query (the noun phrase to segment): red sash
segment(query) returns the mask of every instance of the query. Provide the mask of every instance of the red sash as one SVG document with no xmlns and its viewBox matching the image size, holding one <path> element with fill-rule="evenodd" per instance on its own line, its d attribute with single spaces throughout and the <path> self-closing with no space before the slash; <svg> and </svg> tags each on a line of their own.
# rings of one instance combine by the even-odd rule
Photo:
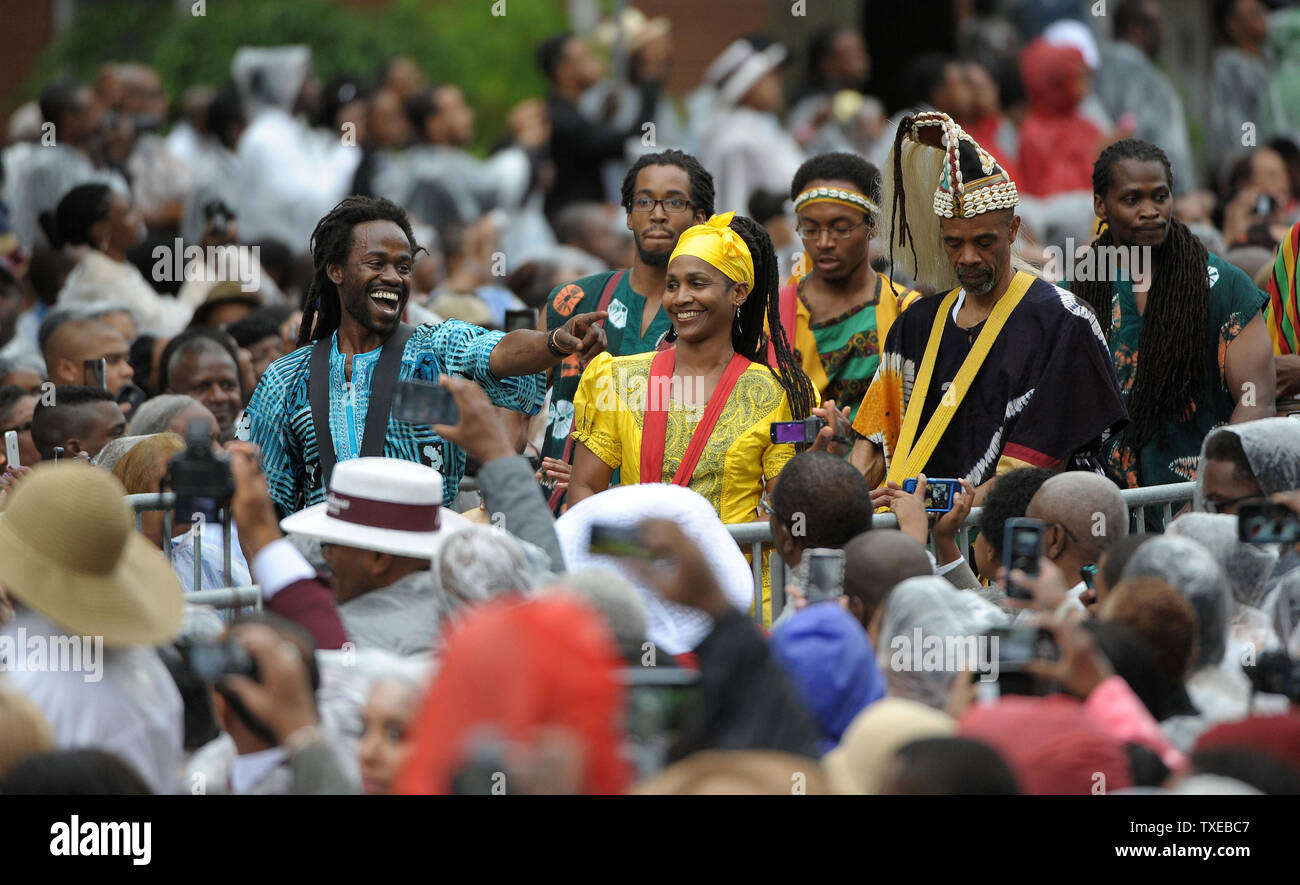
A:
<svg viewBox="0 0 1300 885">
<path fill-rule="evenodd" d="M 644 418 L 640 456 L 640 482 L 660 482 L 665 457 L 668 393 L 675 364 L 675 347 L 657 353 L 651 364 L 647 390 L 647 406 Z M 710 399 L 703 415 L 693 434 L 682 461 L 672 480 L 673 485 L 687 486 L 731 392 L 739 378 L 750 364 L 749 360 L 737 352 L 729 362 L 718 385 Z"/>
</svg>

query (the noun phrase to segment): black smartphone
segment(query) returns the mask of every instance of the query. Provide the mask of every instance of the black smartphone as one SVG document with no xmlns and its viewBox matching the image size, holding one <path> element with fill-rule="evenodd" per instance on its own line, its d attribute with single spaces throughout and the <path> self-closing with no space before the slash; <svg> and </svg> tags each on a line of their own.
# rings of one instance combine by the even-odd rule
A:
<svg viewBox="0 0 1300 885">
<path fill-rule="evenodd" d="M 1249 543 L 1262 544 L 1270 543 L 1287 544 L 1300 543 L 1300 515 L 1283 504 L 1268 502 L 1247 502 L 1239 505 L 1237 509 L 1238 521 L 1238 536 L 1240 541 Z"/>
<path fill-rule="evenodd" d="M 537 317 L 536 310 L 532 308 L 523 308 L 521 309 L 510 309 L 505 311 L 504 331 L 508 333 L 520 329 L 535 330 L 537 325 Z"/>
<path fill-rule="evenodd" d="M 702 714 L 700 695 L 700 675 L 698 671 L 670 666 L 626 667 L 619 673 L 626 690 L 625 732 L 629 751 L 641 776 L 647 777 L 664 768 L 670 751 L 683 736 L 693 731 Z"/>
<path fill-rule="evenodd" d="M 937 478 L 927 480 L 925 507 L 926 512 L 937 513 L 945 513 L 951 510 L 956 496 L 961 490 L 960 480 L 954 479 Z M 903 487 L 904 491 L 910 494 L 915 492 L 918 481 L 915 477 L 904 480 Z"/>
<path fill-rule="evenodd" d="M 835 601 L 842 595 L 845 567 L 845 555 L 843 550 L 828 548 L 815 548 L 804 551 L 801 571 L 801 587 L 809 603 Z"/>
<path fill-rule="evenodd" d="M 637 526 L 619 526 L 596 523 L 590 527 L 588 550 L 592 554 L 652 560 L 656 558 L 655 554 L 641 543 Z"/>
<path fill-rule="evenodd" d="M 827 424 L 824 420 L 815 416 L 810 416 L 801 421 L 771 422 L 769 433 L 772 444 L 810 444 L 815 441 L 818 433 Z"/>
<path fill-rule="evenodd" d="M 394 395 L 392 413 L 397 420 L 424 425 L 440 424 L 447 425 L 459 424 L 459 409 L 451 392 L 443 386 L 425 381 L 407 380 L 398 382 Z"/>
<path fill-rule="evenodd" d="M 83 360 L 84 385 L 107 390 L 106 375 L 106 358 Z"/>
<path fill-rule="evenodd" d="M 1003 550 L 1004 564 L 1007 572 L 1006 585 L 1006 595 L 1013 599 L 1030 600 L 1034 597 L 1030 591 L 1015 584 L 1009 573 L 1014 569 L 1019 569 L 1034 578 L 1039 574 L 1039 561 L 1042 556 L 1045 530 L 1045 524 L 1040 520 L 1028 518 L 1011 518 L 1005 522 Z"/>
</svg>

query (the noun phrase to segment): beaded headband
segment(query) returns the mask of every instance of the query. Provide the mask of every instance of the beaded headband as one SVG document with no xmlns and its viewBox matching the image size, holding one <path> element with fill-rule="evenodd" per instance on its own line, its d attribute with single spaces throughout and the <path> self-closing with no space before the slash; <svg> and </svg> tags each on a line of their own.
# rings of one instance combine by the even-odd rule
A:
<svg viewBox="0 0 1300 885">
<path fill-rule="evenodd" d="M 794 208 L 797 214 L 804 206 L 819 203 L 831 203 L 849 206 L 865 213 L 870 216 L 874 216 L 879 212 L 879 208 L 875 202 L 861 193 L 838 188 L 824 187 L 819 187 L 803 191 L 794 201 Z"/>
</svg>

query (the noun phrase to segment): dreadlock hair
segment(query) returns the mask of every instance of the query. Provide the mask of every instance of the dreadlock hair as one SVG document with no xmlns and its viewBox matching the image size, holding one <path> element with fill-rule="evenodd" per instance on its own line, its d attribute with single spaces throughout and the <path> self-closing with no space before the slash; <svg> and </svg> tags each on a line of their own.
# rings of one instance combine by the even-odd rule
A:
<svg viewBox="0 0 1300 885">
<path fill-rule="evenodd" d="M 707 219 L 714 214 L 715 187 L 713 178 L 696 157 L 675 148 L 640 156 L 625 175 L 621 188 L 621 204 L 625 210 L 631 211 L 639 171 L 651 165 L 669 165 L 678 167 L 687 172 L 690 182 L 690 195 L 693 213 L 702 211 Z"/>
<path fill-rule="evenodd" d="M 744 239 L 754 263 L 755 283 L 732 326 L 732 342 L 734 350 L 752 361 L 766 364 L 785 392 L 790 406 L 793 420 L 801 420 L 809 416 L 816 405 L 814 388 L 795 355 L 781 323 L 779 311 L 779 275 L 776 255 L 770 237 L 764 228 L 751 218 L 735 215 L 729 226 Z M 777 359 L 775 368 L 768 363 L 766 350 L 770 339 L 763 333 L 763 318 L 766 317 Z"/>
<path fill-rule="evenodd" d="M 312 234 L 310 245 L 314 268 L 313 275 L 305 296 L 302 319 L 296 344 L 302 346 L 331 335 L 339 328 L 342 313 L 341 298 L 336 285 L 328 276 L 328 264 L 344 264 L 352 245 L 352 233 L 355 225 L 378 220 L 391 221 L 401 228 L 409 241 L 413 256 L 419 252 L 409 218 L 405 210 L 387 199 L 353 195 L 344 199 L 319 221 Z"/>
<path fill-rule="evenodd" d="M 1155 436 L 1164 439 L 1168 424 L 1183 418 L 1202 395 L 1207 381 L 1205 348 L 1213 348 L 1209 317 L 1210 286 L 1206 270 L 1208 250 L 1186 226 L 1171 215 L 1168 235 L 1163 243 L 1152 250 L 1152 263 L 1157 269 L 1148 299 L 1138 344 L 1140 353 L 1127 408 L 1132 421 L 1126 433 L 1128 447 L 1136 453 Z M 1118 141 L 1103 150 L 1094 167 L 1093 192 L 1104 200 L 1111 186 L 1115 162 L 1126 159 L 1162 163 L 1171 190 L 1173 178 L 1169 160 L 1159 147 L 1143 140 L 1130 138 Z M 1109 281 L 1076 281 L 1072 291 L 1093 309 L 1109 344 L 1112 318 L 1113 284 Z M 1118 245 L 1109 227 L 1089 247 L 1095 248 Z"/>
</svg>

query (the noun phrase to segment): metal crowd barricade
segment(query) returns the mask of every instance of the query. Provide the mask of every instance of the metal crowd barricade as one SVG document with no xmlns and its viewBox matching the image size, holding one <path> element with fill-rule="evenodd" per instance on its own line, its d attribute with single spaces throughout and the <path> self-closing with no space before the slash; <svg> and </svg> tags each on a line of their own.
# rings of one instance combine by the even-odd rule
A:
<svg viewBox="0 0 1300 885">
<path fill-rule="evenodd" d="M 1172 519 L 1173 505 L 1192 500 L 1195 485 L 1194 481 L 1144 488 L 1120 490 L 1128 507 L 1137 532 L 1145 532 L 1147 528 L 1145 507 L 1158 505 L 1162 507 L 1162 527 Z M 755 616 L 761 623 L 762 601 L 762 564 L 763 546 L 773 542 L 769 521 L 764 521 L 727 525 L 728 532 L 742 549 L 748 545 L 752 558 Z M 785 604 L 784 593 L 786 579 L 784 563 L 773 550 L 769 558 L 772 618 L 778 617 Z M 958 531 L 956 542 L 964 558 L 970 558 L 969 529 L 978 523 L 983 508 L 973 508 Z M 897 517 L 889 512 L 874 514 L 872 521 L 872 529 L 897 528 Z"/>
<path fill-rule="evenodd" d="M 259 611 L 263 608 L 260 587 L 253 585 L 238 587 L 232 586 L 232 536 L 230 520 L 222 518 L 224 587 L 208 590 L 198 589 L 186 594 L 185 601 L 192 604 L 207 605 L 221 609 L 238 609 L 251 607 Z M 142 525 L 141 513 L 158 511 L 162 512 L 162 535 L 167 541 L 162 550 L 170 563 L 172 556 L 173 513 L 175 506 L 175 495 L 171 492 L 128 494 L 126 500 L 133 510 L 135 527 L 138 532 Z M 199 526 L 194 535 L 194 566 L 193 587 L 202 589 L 202 555 L 203 529 Z"/>
</svg>

